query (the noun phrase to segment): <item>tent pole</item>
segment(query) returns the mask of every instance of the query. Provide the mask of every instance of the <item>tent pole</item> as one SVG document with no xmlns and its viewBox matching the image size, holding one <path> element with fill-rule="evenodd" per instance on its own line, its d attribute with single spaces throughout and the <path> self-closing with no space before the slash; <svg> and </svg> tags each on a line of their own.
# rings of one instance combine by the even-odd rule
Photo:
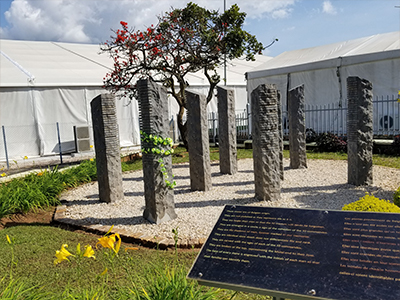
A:
<svg viewBox="0 0 400 300">
<path fill-rule="evenodd" d="M 2 126 L 3 138 L 4 144 L 5 156 L 6 158 L 7 170 L 9 170 L 9 162 L 8 155 L 7 146 L 6 139 L 5 128 L 6 127 Z"/>
<path fill-rule="evenodd" d="M 58 121 L 56 124 L 57 128 L 58 142 L 59 148 L 60 162 L 61 166 L 63 164 L 62 155 L 61 144 L 60 133 L 59 128 L 59 124 Z"/>
</svg>

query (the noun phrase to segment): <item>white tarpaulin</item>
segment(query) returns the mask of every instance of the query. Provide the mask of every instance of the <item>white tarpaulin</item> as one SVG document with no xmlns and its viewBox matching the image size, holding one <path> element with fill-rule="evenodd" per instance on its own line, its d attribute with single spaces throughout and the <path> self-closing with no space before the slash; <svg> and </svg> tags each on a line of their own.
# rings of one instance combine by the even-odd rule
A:
<svg viewBox="0 0 400 300">
<path fill-rule="evenodd" d="M 102 88 L 103 78 L 114 64 L 107 54 L 100 54 L 100 45 L 74 44 L 68 43 L 0 40 L 0 125 L 4 130 L 9 158 L 20 158 L 26 156 L 51 155 L 59 152 L 58 143 L 57 126 L 58 122 L 62 152 L 75 150 L 73 126 L 91 126 L 90 101 L 98 95 L 107 92 Z M 128 147 L 140 145 L 138 108 L 137 100 L 130 102 L 126 99 L 116 100 L 121 147 Z M 270 57 L 258 56 L 255 63 L 237 59 L 227 65 L 227 87 L 235 89 L 236 98 L 236 110 L 243 110 L 247 103 L 246 83 L 244 73 L 268 61 Z M 208 84 L 204 76 L 199 72 L 186 77 L 191 89 L 197 92 L 206 93 Z M 170 117 L 176 119 L 177 107 L 175 100 L 170 99 Z M 0 160 L 5 159 L 5 151 L 3 133 L 0 134 Z M 217 111 L 216 102 L 214 99 L 209 105 L 209 111 Z M 223 79 L 223 67 L 217 70 Z M 92 131 L 90 130 L 92 144 L 93 144 Z"/>
<path fill-rule="evenodd" d="M 305 98 L 306 104 L 315 105 L 338 103 L 345 100 L 347 96 L 346 81 L 348 76 L 357 76 L 372 81 L 374 95 L 396 95 L 400 89 L 400 31 L 383 34 L 337 43 L 310 48 L 285 52 L 262 65 L 247 73 L 249 94 L 262 83 L 276 84 L 277 88 L 281 92 L 284 106 L 286 102 L 286 95 L 288 90 L 300 85 L 305 84 Z"/>
</svg>

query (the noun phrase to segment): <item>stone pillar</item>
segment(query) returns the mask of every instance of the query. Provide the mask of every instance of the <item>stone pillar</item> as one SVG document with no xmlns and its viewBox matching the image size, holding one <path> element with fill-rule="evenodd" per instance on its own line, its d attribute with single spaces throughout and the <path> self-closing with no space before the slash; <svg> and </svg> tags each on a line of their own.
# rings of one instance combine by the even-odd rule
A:
<svg viewBox="0 0 400 300">
<path fill-rule="evenodd" d="M 289 139 L 290 161 L 290 168 L 294 169 L 307 168 L 306 147 L 306 134 L 305 116 L 304 85 L 301 85 L 290 90 L 289 93 L 288 111 L 289 115 Z"/>
<path fill-rule="evenodd" d="M 188 139 L 189 155 L 190 173 L 191 189 L 194 190 L 206 191 L 210 190 L 212 185 L 211 178 L 211 170 L 209 146 L 208 126 L 207 113 L 206 107 L 207 107 L 206 97 L 203 95 L 188 91 L 186 91 L 187 103 L 187 123 Z"/>
<path fill-rule="evenodd" d="M 348 158 L 348 183 L 358 186 L 361 185 L 369 185 L 373 183 L 372 157 L 373 151 L 373 102 L 372 85 L 369 81 L 355 77 L 347 77 L 347 96 L 348 100 L 347 119 L 347 134 L 348 138 L 347 142 Z"/>
<path fill-rule="evenodd" d="M 262 84 L 255 89 L 251 94 L 252 126 L 253 161 L 254 165 L 255 187 L 255 195 L 257 199 L 269 201 L 277 200 L 280 198 L 281 180 L 280 153 L 279 133 L 278 101 L 278 92 L 275 85 L 266 84 Z"/>
<path fill-rule="evenodd" d="M 155 153 L 151 153 L 151 149 L 159 149 L 164 147 L 142 139 L 142 145 L 143 156 L 142 154 L 145 201 L 145 208 L 143 216 L 151 222 L 159 224 L 176 218 L 173 189 L 167 186 L 165 180 L 173 181 L 172 176 L 172 159 L 170 155 L 164 155 Z M 168 102 L 166 89 L 150 80 L 144 79 L 137 82 L 138 95 L 140 115 L 140 130 L 149 136 L 149 135 L 165 138 L 169 137 Z M 164 177 L 162 169 L 162 163 L 167 171 L 168 179 Z M 149 150 L 150 153 L 145 153 Z"/>
<path fill-rule="evenodd" d="M 234 90 L 220 87 L 217 87 L 218 103 L 218 127 L 219 145 L 220 167 L 220 172 L 223 174 L 229 174 L 234 175 L 237 171 L 237 153 L 236 130 L 235 101 Z"/>
<path fill-rule="evenodd" d="M 280 177 L 283 182 L 284 178 L 284 174 L 283 155 L 284 146 L 283 143 L 283 135 L 282 116 L 282 109 L 281 94 L 279 90 L 278 93 L 277 109 L 278 115 L 278 125 L 279 137 L 279 141 L 280 149 L 279 156 L 280 162 L 279 160 L 280 166 Z"/>
<path fill-rule="evenodd" d="M 115 100 L 114 95 L 108 94 L 102 94 L 91 100 L 91 109 L 93 129 L 96 160 L 98 185 L 99 187 L 99 195 L 100 201 L 110 203 L 115 202 L 124 198 L 122 183 L 122 174 L 120 152 L 120 147 L 119 134 L 116 111 Z"/>
</svg>

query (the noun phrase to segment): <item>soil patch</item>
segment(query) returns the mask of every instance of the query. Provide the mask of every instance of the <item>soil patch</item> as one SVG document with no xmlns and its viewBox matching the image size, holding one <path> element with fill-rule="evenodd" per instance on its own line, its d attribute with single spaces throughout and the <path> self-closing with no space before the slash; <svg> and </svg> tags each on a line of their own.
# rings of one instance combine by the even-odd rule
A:
<svg viewBox="0 0 400 300">
<path fill-rule="evenodd" d="M 39 209 L 35 211 L 31 211 L 27 213 L 18 213 L 6 216 L 0 219 L 0 230 L 9 227 L 28 224 L 35 224 L 48 225 L 52 224 L 54 212 L 56 207 L 50 207 L 46 209 Z"/>
</svg>

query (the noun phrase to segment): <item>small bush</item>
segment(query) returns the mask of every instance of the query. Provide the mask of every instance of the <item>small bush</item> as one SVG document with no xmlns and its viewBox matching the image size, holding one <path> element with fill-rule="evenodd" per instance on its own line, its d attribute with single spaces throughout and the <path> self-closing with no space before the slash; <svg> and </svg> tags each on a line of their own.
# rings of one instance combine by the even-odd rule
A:
<svg viewBox="0 0 400 300">
<path fill-rule="evenodd" d="M 400 207 L 392 203 L 388 200 L 380 199 L 366 193 L 366 195 L 357 201 L 348 204 L 343 207 L 342 210 L 351 211 L 364 211 L 379 212 L 383 212 L 400 213 Z"/>
<path fill-rule="evenodd" d="M 393 199 L 394 204 L 400 207 L 400 187 L 399 187 L 394 194 Z"/>
<path fill-rule="evenodd" d="M 332 133 L 328 132 L 326 133 L 322 133 L 318 135 L 315 139 L 318 149 L 318 151 L 323 152 L 347 152 L 347 143 L 345 139 L 341 137 L 339 137 Z"/>
</svg>

